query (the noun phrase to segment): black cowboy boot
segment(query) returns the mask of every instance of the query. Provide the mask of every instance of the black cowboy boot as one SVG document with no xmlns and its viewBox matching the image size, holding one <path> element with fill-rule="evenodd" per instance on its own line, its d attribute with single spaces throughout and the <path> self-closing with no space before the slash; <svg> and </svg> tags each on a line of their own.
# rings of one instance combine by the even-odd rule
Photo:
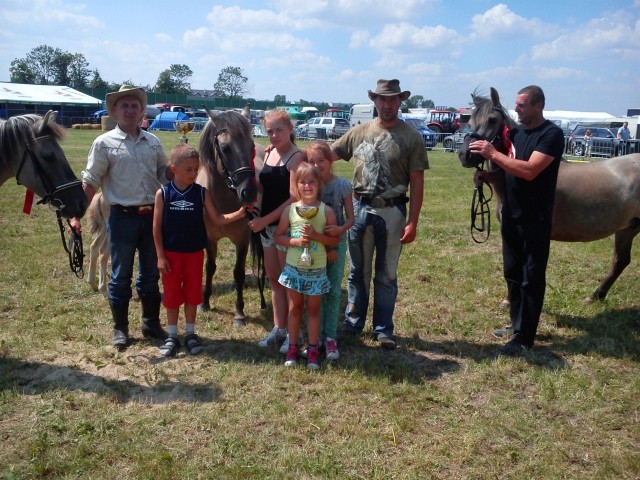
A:
<svg viewBox="0 0 640 480">
<path fill-rule="evenodd" d="M 164 341 L 168 336 L 167 332 L 163 330 L 160 321 L 159 313 L 160 313 L 161 298 L 159 294 L 143 294 L 139 295 L 142 308 L 142 333 L 145 338 L 156 338 Z"/>
<path fill-rule="evenodd" d="M 110 305 L 114 324 L 112 345 L 120 350 L 127 346 L 129 341 L 128 334 L 128 303 L 117 305 L 111 302 Z"/>
</svg>

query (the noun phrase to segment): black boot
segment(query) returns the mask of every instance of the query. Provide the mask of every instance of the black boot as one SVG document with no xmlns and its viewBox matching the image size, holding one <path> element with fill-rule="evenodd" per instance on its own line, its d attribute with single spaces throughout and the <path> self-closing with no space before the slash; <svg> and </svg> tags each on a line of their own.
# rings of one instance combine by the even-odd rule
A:
<svg viewBox="0 0 640 480">
<path fill-rule="evenodd" d="M 128 303 L 117 305 L 111 302 L 110 305 L 114 324 L 112 345 L 119 349 L 125 349 L 129 342 L 128 331 Z"/>
<path fill-rule="evenodd" d="M 145 338 L 156 338 L 164 341 L 168 336 L 167 332 L 162 329 L 159 316 L 160 310 L 161 298 L 159 294 L 142 294 L 139 295 L 142 308 L 142 333 Z"/>
</svg>

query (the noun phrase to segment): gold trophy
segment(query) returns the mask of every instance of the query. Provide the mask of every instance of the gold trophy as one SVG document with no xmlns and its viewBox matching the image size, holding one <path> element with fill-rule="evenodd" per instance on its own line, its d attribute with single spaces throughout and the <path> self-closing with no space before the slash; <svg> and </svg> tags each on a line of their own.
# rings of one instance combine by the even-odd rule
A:
<svg viewBox="0 0 640 480">
<path fill-rule="evenodd" d="M 301 217 L 306 220 L 310 220 L 316 216 L 320 209 L 316 206 L 300 205 L 296 205 L 296 213 Z M 313 260 L 310 254 L 308 247 L 305 247 L 298 263 L 299 266 L 308 267 L 312 266 Z"/>
<path fill-rule="evenodd" d="M 195 122 L 181 120 L 183 121 L 174 121 L 173 123 L 175 130 L 183 134 L 180 138 L 180 143 L 188 143 L 188 139 L 186 135 L 193 130 L 195 126 Z"/>
</svg>

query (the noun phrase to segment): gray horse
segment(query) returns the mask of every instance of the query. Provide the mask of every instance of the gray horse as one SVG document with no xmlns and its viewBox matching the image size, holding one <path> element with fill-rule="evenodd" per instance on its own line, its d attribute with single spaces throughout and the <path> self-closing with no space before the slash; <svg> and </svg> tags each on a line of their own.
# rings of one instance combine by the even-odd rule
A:
<svg viewBox="0 0 640 480">
<path fill-rule="evenodd" d="M 58 142 L 64 135 L 64 128 L 55 123 L 56 112 L 48 111 L 43 118 L 37 115 L 31 114 L 12 117 L 7 120 L 0 119 L 0 185 L 10 178 L 15 177 L 17 182 L 28 188 L 42 198 L 38 203 L 47 204 L 58 210 L 61 216 L 67 218 L 84 216 L 88 203 L 80 182 L 73 172 L 63 151 Z"/>
<path fill-rule="evenodd" d="M 615 243 L 611 271 L 591 295 L 584 300 L 588 302 L 604 299 L 613 284 L 630 262 L 632 244 L 635 237 L 640 231 L 640 153 L 584 164 L 561 163 L 558 176 L 551 234 L 552 240 L 571 242 L 588 242 L 615 235 Z M 471 153 L 468 147 L 470 142 L 479 139 L 492 141 L 497 149 L 505 153 L 505 143 L 502 137 L 505 125 L 513 129 L 515 123 L 501 104 L 497 90 L 491 88 L 491 99 L 472 94 L 474 108 L 469 122 L 472 132 L 466 138 L 458 154 L 463 167 L 477 167 L 484 160 L 479 156 Z M 498 183 L 495 187 L 497 202 L 496 210 L 499 218 L 502 194 L 502 186 Z M 488 170 L 494 169 L 489 161 Z"/>
</svg>

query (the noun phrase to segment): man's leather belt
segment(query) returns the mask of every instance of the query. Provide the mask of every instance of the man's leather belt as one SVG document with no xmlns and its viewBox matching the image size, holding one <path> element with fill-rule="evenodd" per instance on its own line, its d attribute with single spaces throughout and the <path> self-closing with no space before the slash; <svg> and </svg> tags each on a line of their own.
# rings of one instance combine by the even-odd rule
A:
<svg viewBox="0 0 640 480">
<path fill-rule="evenodd" d="M 403 205 L 410 201 L 408 197 L 403 195 L 389 198 L 383 198 L 379 196 L 370 197 L 359 194 L 354 192 L 354 197 L 361 203 L 377 208 L 392 207 L 398 205 Z"/>
<path fill-rule="evenodd" d="M 116 211 L 123 214 L 136 215 L 153 215 L 154 204 L 147 205 L 135 206 L 126 206 L 115 204 L 110 207 Z"/>
</svg>

